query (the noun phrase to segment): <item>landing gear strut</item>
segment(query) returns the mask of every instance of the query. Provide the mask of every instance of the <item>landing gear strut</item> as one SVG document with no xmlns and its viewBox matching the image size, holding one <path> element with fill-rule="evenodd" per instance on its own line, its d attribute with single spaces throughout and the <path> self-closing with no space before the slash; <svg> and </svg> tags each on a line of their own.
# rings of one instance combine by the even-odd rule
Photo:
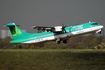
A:
<svg viewBox="0 0 105 70">
<path fill-rule="evenodd" d="M 61 42 L 61 38 L 57 38 L 56 41 L 57 44 L 60 44 Z"/>
</svg>

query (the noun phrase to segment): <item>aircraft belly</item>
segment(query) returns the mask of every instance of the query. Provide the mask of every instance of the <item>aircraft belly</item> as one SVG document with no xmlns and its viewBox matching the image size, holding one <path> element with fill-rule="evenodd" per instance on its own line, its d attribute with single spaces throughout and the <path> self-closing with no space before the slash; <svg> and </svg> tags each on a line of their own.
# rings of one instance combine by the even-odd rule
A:
<svg viewBox="0 0 105 70">
<path fill-rule="evenodd" d="M 67 38 L 73 35 L 71 34 L 73 33 L 66 33 L 64 34 L 56 35 L 55 38 L 56 39 L 60 37 L 61 38 Z"/>
<path fill-rule="evenodd" d="M 48 40 L 52 40 L 56 38 L 53 36 L 49 37 L 47 37 Z"/>
<path fill-rule="evenodd" d="M 37 39 L 24 42 L 21 43 L 33 43 L 44 42 L 45 41 L 54 40 L 56 38 L 53 36 L 49 36 L 51 37 L 48 37 Z"/>
</svg>

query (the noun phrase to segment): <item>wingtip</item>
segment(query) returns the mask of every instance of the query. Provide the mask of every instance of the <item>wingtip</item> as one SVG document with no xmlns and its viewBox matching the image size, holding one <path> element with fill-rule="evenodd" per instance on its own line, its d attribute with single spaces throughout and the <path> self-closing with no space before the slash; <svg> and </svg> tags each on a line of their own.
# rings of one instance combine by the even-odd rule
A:
<svg viewBox="0 0 105 70">
<path fill-rule="evenodd" d="M 33 29 L 37 28 L 35 27 L 37 26 L 32 26 Z"/>
</svg>

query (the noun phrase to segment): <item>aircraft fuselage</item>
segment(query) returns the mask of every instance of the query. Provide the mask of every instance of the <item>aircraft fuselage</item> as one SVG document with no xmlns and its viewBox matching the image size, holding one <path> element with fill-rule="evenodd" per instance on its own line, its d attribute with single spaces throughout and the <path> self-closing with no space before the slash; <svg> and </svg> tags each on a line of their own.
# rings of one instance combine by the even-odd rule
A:
<svg viewBox="0 0 105 70">
<path fill-rule="evenodd" d="M 89 22 L 91 23 L 87 23 L 74 26 L 66 27 L 64 31 L 58 32 L 54 32 L 48 31 L 50 32 L 36 33 L 29 33 L 23 34 L 25 35 L 19 38 L 19 34 L 21 36 L 22 33 L 18 34 L 17 35 L 18 39 L 14 39 L 13 41 L 10 41 L 10 43 L 35 43 L 48 41 L 55 40 L 58 42 L 59 41 L 63 41 L 64 40 L 64 42 L 67 42 L 65 40 L 66 40 L 71 37 L 74 36 L 81 35 L 89 33 L 98 32 L 99 30 L 99 33 L 101 29 L 102 31 L 103 26 L 98 24 L 95 22 Z"/>
</svg>

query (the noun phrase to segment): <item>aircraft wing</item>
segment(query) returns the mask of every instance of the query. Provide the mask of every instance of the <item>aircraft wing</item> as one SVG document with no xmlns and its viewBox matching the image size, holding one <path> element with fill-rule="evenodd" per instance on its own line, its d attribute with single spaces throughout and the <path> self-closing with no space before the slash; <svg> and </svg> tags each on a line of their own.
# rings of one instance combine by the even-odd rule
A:
<svg viewBox="0 0 105 70">
<path fill-rule="evenodd" d="M 45 31 L 51 31 L 55 29 L 54 27 L 50 27 L 40 26 L 33 26 L 33 30 L 34 29 Z"/>
<path fill-rule="evenodd" d="M 43 31 L 45 31 L 49 32 L 47 31 L 55 32 L 59 32 L 63 31 L 64 27 L 62 26 L 49 27 L 39 26 L 33 26 L 33 29 L 42 30 Z"/>
</svg>

